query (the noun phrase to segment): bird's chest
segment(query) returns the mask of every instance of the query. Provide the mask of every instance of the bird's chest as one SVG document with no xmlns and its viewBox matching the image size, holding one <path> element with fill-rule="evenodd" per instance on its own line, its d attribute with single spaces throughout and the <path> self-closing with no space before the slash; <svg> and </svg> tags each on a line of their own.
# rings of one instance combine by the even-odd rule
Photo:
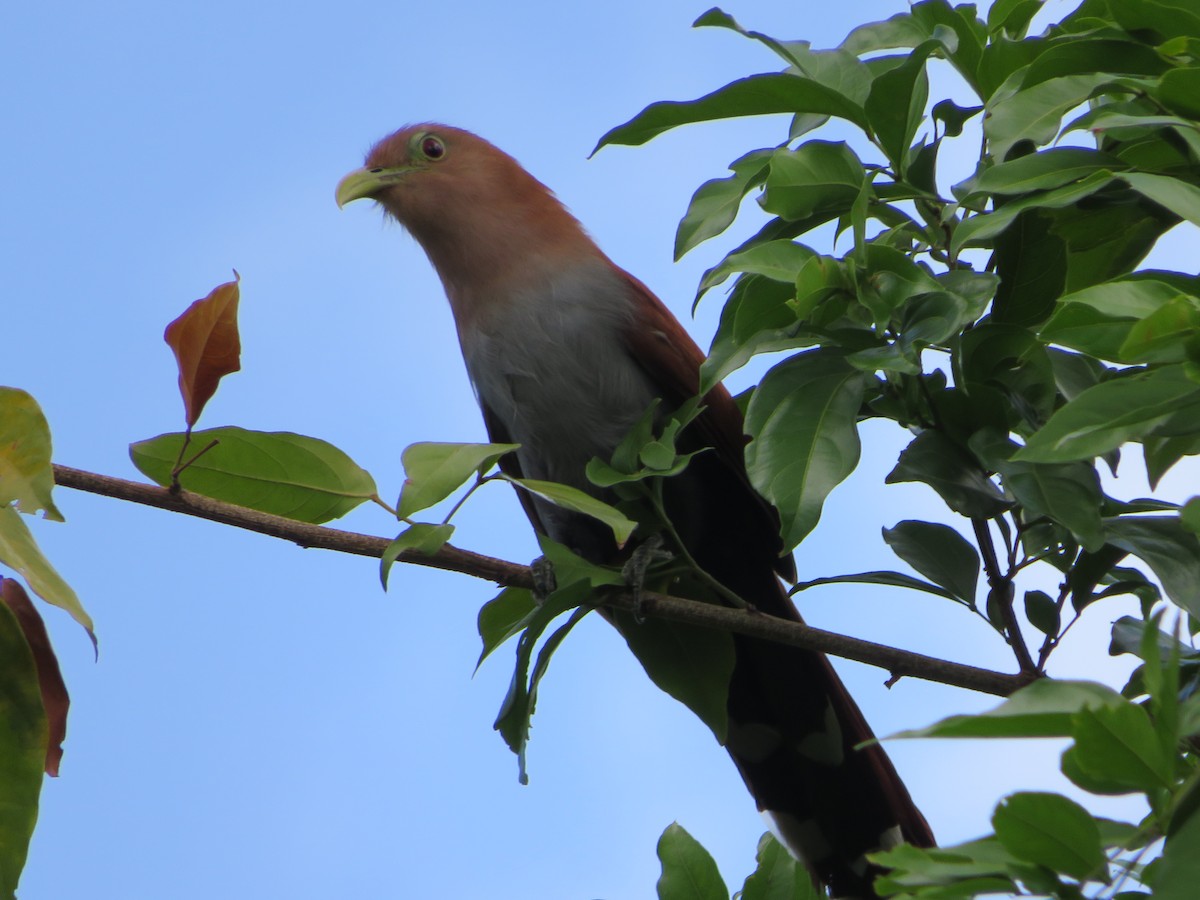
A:
<svg viewBox="0 0 1200 900">
<path fill-rule="evenodd" d="M 510 305 L 506 312 L 460 334 L 466 364 L 480 402 L 514 442 L 522 444 L 518 456 L 524 475 L 590 488 L 583 471 L 591 457 L 607 457 L 649 405 L 655 395 L 643 371 L 629 353 L 625 336 L 634 311 L 620 285 L 597 278 L 551 284 L 544 295 L 524 298 L 526 302 Z"/>
</svg>

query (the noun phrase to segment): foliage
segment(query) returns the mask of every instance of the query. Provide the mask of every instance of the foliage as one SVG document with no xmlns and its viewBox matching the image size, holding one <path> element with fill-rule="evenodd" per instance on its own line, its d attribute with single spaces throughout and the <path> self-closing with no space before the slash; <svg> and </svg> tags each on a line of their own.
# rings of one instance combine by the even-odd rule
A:
<svg viewBox="0 0 1200 900">
<path fill-rule="evenodd" d="M 1200 623 L 1200 497 L 1171 502 L 1110 496 L 1107 477 L 1134 445 L 1153 487 L 1183 458 L 1200 454 L 1200 277 L 1138 266 L 1168 229 L 1200 225 L 1200 17 L 1182 0 L 1087 0 L 1039 35 L 1027 36 L 1040 0 L 996 0 L 982 19 L 975 6 L 923 0 L 901 15 L 857 28 L 830 51 L 749 31 L 717 8 L 696 21 L 759 41 L 785 68 L 744 78 L 693 101 L 654 103 L 600 144 L 640 144 L 682 124 L 786 112 L 791 125 L 779 146 L 751 150 L 697 190 L 676 234 L 677 257 L 726 232 L 752 193 L 769 220 L 704 274 L 696 300 L 733 279 L 701 381 L 705 389 L 761 354 L 785 351 L 749 396 L 747 468 L 754 485 L 779 508 L 788 551 L 813 532 L 829 494 L 859 464 L 859 426 L 867 419 L 891 420 L 914 436 L 883 481 L 923 483 L 945 502 L 947 522 L 900 521 L 882 536 L 908 571 L 813 574 L 795 590 L 847 583 L 886 585 L 940 595 L 986 620 L 1030 678 L 1041 674 L 1067 631 L 1092 605 L 1119 594 L 1136 598 L 1142 615 L 1115 623 L 1109 652 L 1135 654 L 1142 663 L 1121 693 L 1090 683 L 1036 681 L 988 714 L 954 717 L 902 737 L 1069 737 L 1062 771 L 1085 792 L 1143 796 L 1149 813 L 1138 823 L 1111 822 L 1060 795 L 1021 792 L 1004 799 L 991 819 L 995 833 L 956 847 L 925 851 L 903 846 L 878 855 L 881 892 L 901 897 L 952 898 L 995 892 L 1064 897 L 1115 896 L 1141 885 L 1163 898 L 1192 896 L 1200 847 L 1195 739 L 1200 730 L 1200 653 L 1190 646 Z M 435 554 L 452 537 L 454 512 L 478 489 L 495 480 L 597 519 L 624 545 L 635 531 L 673 533 L 663 512 L 662 484 L 692 460 L 675 445 L 698 405 L 662 417 L 652 408 L 610 460 L 593 460 L 587 476 L 616 499 L 610 505 L 576 489 L 496 472 L 515 445 L 422 443 L 405 452 L 406 483 L 394 509 L 379 498 L 373 478 L 337 448 L 315 438 L 234 428 L 191 431 L 221 379 L 240 368 L 236 277 L 193 305 L 166 330 L 179 365 L 185 431 L 135 443 L 130 452 L 141 471 L 161 485 L 312 523 L 326 522 L 371 499 L 403 523 L 382 561 L 382 582 L 402 554 Z M 12 896 L 35 819 L 42 770 L 55 771 L 67 700 L 34 608 L 17 582 L 5 579 L 0 612 L 3 817 L 0 824 L 0 896 Z M 628 574 L 592 566 L 545 541 L 557 581 L 539 596 L 509 587 L 480 611 L 481 659 L 516 637 L 514 676 L 495 724 L 525 775 L 530 718 L 552 654 L 603 590 L 628 583 Z M 43 600 L 66 608 L 91 634 L 89 615 L 35 543 L 20 513 L 62 519 L 53 503 L 50 431 L 33 397 L 12 387 L 0 389 L 0 558 Z M 656 641 L 653 620 L 637 627 L 615 620 L 654 682 L 686 704 L 721 738 L 730 665 L 729 636 L 696 628 Z M 711 858 L 677 825 L 660 841 L 660 897 L 729 896 Z M 742 897 L 809 897 L 813 891 L 802 868 L 768 837 Z M 649 555 L 635 587 L 706 577 L 685 559 Z M 951 67 L 972 101 L 929 97 L 933 66 Z M 1026 587 L 1030 571 L 1054 573 L 1057 595 Z M 414 519 L 460 492 L 440 522 Z M 831 237 L 848 243 L 841 255 L 815 248 Z M 952 174 L 965 151 L 972 165 Z"/>
<path fill-rule="evenodd" d="M 711 856 L 681 825 L 674 823 L 663 832 L 656 849 L 662 866 L 662 874 L 657 885 L 659 900 L 728 900 L 730 893 Z M 758 844 L 755 870 L 746 879 L 741 890 L 733 896 L 746 900 L 816 900 L 819 896 L 804 867 L 769 833 L 762 836 Z"/>
<path fill-rule="evenodd" d="M 1112 652 L 1137 652 L 1145 662 L 1124 693 L 1052 683 L 1035 683 L 992 714 L 951 719 L 910 735 L 1070 736 L 1062 770 L 1079 786 L 1095 793 L 1141 793 L 1151 812 L 1140 824 L 1110 823 L 1057 795 L 1018 793 L 1002 801 L 993 818 L 994 836 L 947 850 L 896 849 L 877 858 L 894 869 L 879 888 L 899 896 L 959 897 L 994 891 L 1076 897 L 1088 885 L 1114 891 L 1138 882 L 1165 897 L 1192 891 L 1200 818 L 1193 817 L 1195 650 L 1158 630 L 1160 591 L 1200 629 L 1200 545 L 1193 519 L 1197 505 L 1110 497 L 1099 463 L 1116 472 L 1123 446 L 1138 444 L 1151 486 L 1182 458 L 1200 453 L 1200 279 L 1187 273 L 1137 268 L 1159 237 L 1181 222 L 1200 225 L 1200 77 L 1200 16 L 1173 0 L 1088 0 L 1035 38 L 1026 36 L 1039 2 L 996 2 L 981 20 L 974 6 L 928 0 L 889 20 L 859 27 L 831 51 L 750 31 L 716 8 L 696 24 L 730 29 L 765 45 L 784 62 L 785 71 L 751 76 L 690 102 L 657 102 L 601 139 L 601 144 L 639 144 L 680 125 L 762 113 L 791 113 L 792 125 L 780 146 L 750 151 L 729 165 L 732 175 L 702 184 L 677 232 L 677 256 L 726 230 L 751 193 L 770 220 L 705 274 L 696 298 L 734 277 L 704 372 L 709 384 L 765 352 L 794 351 L 769 369 L 748 401 L 748 463 L 755 485 L 780 508 L 789 548 L 812 532 L 829 492 L 858 465 L 858 425 L 867 418 L 891 420 L 914 435 L 885 482 L 923 482 L 941 498 L 954 525 L 906 520 L 883 532 L 886 543 L 921 579 L 898 571 L 822 575 L 797 587 L 862 582 L 940 593 L 984 617 L 1009 646 L 1022 670 L 1041 673 L 1067 630 L 1095 602 L 1121 593 L 1137 596 L 1144 619 L 1117 623 Z M 929 63 L 945 60 L 976 99 L 968 103 L 929 97 Z M 1017 587 L 1037 567 L 1057 570 L 1058 596 Z M 979 147 L 972 170 L 947 174 L 968 143 Z M 849 238 L 840 257 L 814 249 L 827 235 Z M 841 140 L 813 138 L 823 128 Z"/>
</svg>

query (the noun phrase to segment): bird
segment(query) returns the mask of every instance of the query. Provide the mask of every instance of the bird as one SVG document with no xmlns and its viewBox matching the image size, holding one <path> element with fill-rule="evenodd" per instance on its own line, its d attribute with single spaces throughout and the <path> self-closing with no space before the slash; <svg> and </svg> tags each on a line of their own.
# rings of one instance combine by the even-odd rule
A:
<svg viewBox="0 0 1200 900">
<path fill-rule="evenodd" d="M 466 129 L 425 122 L 404 127 L 375 143 L 361 167 L 347 174 L 335 189 L 338 207 L 359 199 L 373 200 L 416 239 L 439 276 L 452 311 L 462 354 L 491 441 L 520 445 L 499 464 L 510 475 L 561 482 L 605 499 L 606 493 L 589 482 L 584 470 L 592 458 L 606 459 L 656 400 L 669 412 L 698 395 L 704 355 L 675 316 L 648 287 L 610 260 L 555 194 L 506 153 Z M 871 882 L 878 873 L 865 854 L 899 845 L 935 846 L 929 826 L 846 688 L 824 654 L 734 634 L 734 662 L 728 690 L 726 747 L 759 809 L 768 814 L 786 845 L 833 897 L 874 898 Z M 755 610 L 795 622 L 801 620 L 781 579 L 795 580 L 794 561 L 783 551 L 777 511 L 749 483 L 744 460 L 746 442 L 741 411 L 725 387 L 718 385 L 704 395 L 702 411 L 682 432 L 680 452 L 700 450 L 681 473 L 664 482 L 664 502 L 679 539 L 696 565 Z M 614 563 L 619 553 L 609 530 L 597 521 L 518 491 L 533 528 L 595 563 Z"/>
</svg>

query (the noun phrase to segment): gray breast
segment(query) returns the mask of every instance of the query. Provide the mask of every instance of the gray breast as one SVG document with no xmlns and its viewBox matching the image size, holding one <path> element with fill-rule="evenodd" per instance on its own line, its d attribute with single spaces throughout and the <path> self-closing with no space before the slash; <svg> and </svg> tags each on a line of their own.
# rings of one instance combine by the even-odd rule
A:
<svg viewBox="0 0 1200 900">
<path fill-rule="evenodd" d="M 593 491 L 582 471 L 592 456 L 607 457 L 651 403 L 655 394 L 646 376 L 629 355 L 623 335 L 632 314 L 632 299 L 625 283 L 615 270 L 599 261 L 594 266 L 574 267 L 567 273 L 555 273 L 502 307 L 480 328 L 473 329 L 463 343 L 464 360 L 480 401 L 502 422 L 514 441 L 523 445 L 518 455 L 525 476 L 556 481 Z"/>
</svg>

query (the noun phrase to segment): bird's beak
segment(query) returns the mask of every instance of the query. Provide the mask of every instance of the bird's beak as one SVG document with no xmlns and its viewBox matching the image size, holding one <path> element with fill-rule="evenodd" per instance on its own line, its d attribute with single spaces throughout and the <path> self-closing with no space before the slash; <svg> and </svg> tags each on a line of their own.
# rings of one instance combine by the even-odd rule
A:
<svg viewBox="0 0 1200 900">
<path fill-rule="evenodd" d="M 391 168 L 359 168 L 347 174 L 337 185 L 335 196 L 338 207 L 342 208 L 348 203 L 358 199 L 373 198 L 383 190 L 402 180 L 414 170 L 410 167 L 395 167 Z"/>
</svg>

